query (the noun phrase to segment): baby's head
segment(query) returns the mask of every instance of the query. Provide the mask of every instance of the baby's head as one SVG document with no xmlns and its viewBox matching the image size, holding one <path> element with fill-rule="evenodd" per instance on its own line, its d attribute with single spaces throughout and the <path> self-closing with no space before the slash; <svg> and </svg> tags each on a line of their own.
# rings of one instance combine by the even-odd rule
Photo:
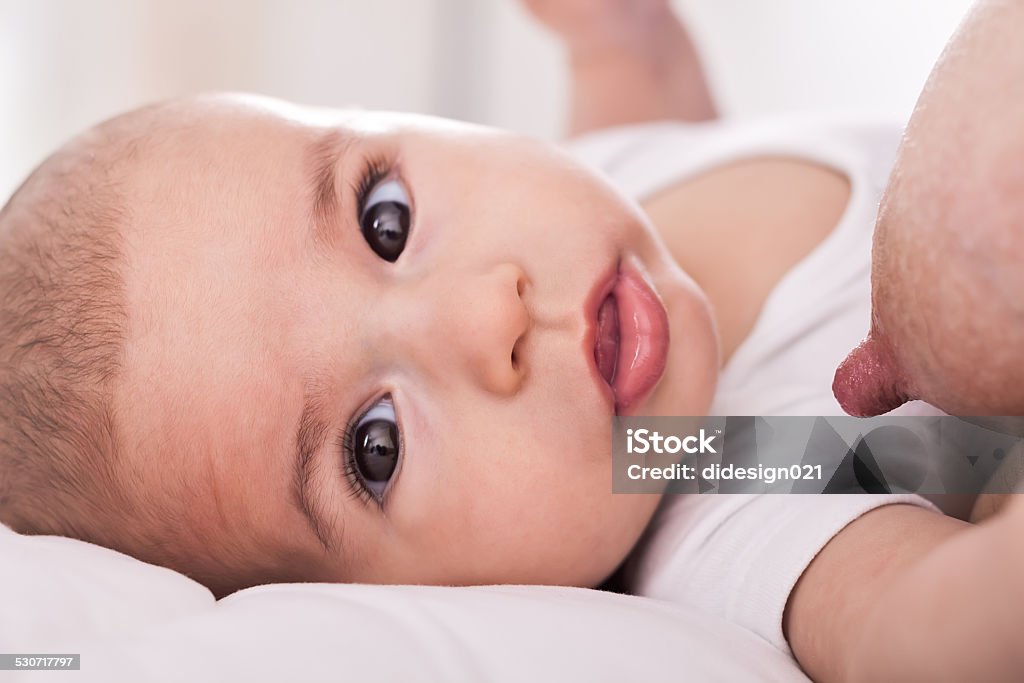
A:
<svg viewBox="0 0 1024 683">
<path fill-rule="evenodd" d="M 667 310 L 669 346 L 660 382 L 619 409 L 636 414 L 703 414 L 709 404 L 717 372 L 717 342 L 707 303 L 636 210 L 605 183 L 548 145 L 484 128 L 412 115 L 306 109 L 264 99 L 218 96 L 175 101 L 123 115 L 75 139 L 34 172 L 0 215 L 0 286 L 5 292 L 0 330 L 0 519 L 21 531 L 75 535 L 190 574 L 220 593 L 263 582 L 300 580 L 446 584 L 513 583 L 597 584 L 613 571 L 640 535 L 659 499 L 652 495 L 611 495 L 611 419 L 618 398 L 603 379 L 594 355 L 600 304 L 621 271 L 648 281 Z M 619 367 L 650 350 L 625 343 L 633 322 L 620 320 Z"/>
</svg>

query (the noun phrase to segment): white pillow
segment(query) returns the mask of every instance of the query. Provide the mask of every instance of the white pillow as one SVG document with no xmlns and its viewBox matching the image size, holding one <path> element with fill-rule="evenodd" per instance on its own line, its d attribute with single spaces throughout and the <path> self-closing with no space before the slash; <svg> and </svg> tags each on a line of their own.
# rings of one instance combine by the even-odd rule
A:
<svg viewBox="0 0 1024 683">
<path fill-rule="evenodd" d="M 791 659 L 762 640 L 730 624 L 654 600 L 583 589 L 537 586 L 499 586 L 464 588 L 322 584 L 283 584 L 247 589 L 216 602 L 208 590 L 184 576 L 87 543 L 62 538 L 20 536 L 0 524 L 0 651 L 7 653 L 81 653 L 81 671 L 52 674 L 62 681 L 275 681 L 680 681 L 808 681 Z M 0 681 L 39 681 L 37 672 L 0 672 Z"/>
</svg>

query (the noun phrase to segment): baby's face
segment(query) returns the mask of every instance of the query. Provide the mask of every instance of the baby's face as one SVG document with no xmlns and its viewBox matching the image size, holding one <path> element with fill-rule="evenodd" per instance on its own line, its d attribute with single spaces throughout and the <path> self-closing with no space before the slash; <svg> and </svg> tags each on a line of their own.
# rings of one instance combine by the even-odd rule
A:
<svg viewBox="0 0 1024 683">
<path fill-rule="evenodd" d="M 125 476 L 136 495 L 135 536 L 148 539 L 126 550 L 189 572 L 222 592 L 261 582 L 289 580 L 464 584 L 510 582 L 592 585 L 601 581 L 628 552 L 652 514 L 658 497 L 611 494 L 610 423 L 615 398 L 595 366 L 594 349 L 600 295 L 622 267 L 646 278 L 667 309 L 670 343 L 663 378 L 629 410 L 641 414 L 703 414 L 710 401 L 717 372 L 717 342 L 705 299 L 672 260 L 641 215 L 605 184 L 549 146 L 483 128 L 411 115 L 313 111 L 265 101 L 218 98 L 175 103 L 155 113 L 151 140 L 124 186 L 130 211 L 126 234 L 129 341 L 116 404 Z"/>
</svg>

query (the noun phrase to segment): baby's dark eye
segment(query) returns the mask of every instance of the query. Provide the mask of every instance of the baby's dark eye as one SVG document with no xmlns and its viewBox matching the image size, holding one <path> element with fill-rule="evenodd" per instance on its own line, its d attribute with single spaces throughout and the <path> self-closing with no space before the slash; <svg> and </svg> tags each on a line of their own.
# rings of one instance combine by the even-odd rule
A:
<svg viewBox="0 0 1024 683">
<path fill-rule="evenodd" d="M 372 406 L 354 425 L 351 443 L 351 467 L 358 476 L 362 485 L 376 498 L 380 500 L 397 467 L 400 455 L 400 434 L 391 397 L 384 397 Z"/>
<path fill-rule="evenodd" d="M 376 254 L 386 261 L 393 262 L 398 259 L 405 247 L 410 227 L 410 217 L 409 200 L 402 184 L 396 179 L 390 179 L 379 183 L 372 189 L 365 201 L 360 218 L 361 229 L 365 239 Z"/>
</svg>

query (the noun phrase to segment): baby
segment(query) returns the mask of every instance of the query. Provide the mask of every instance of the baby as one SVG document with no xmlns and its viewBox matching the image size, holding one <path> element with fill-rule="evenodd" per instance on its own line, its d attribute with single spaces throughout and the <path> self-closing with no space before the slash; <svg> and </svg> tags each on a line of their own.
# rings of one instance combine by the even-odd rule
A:
<svg viewBox="0 0 1024 683">
<path fill-rule="evenodd" d="M 713 123 L 602 129 L 657 120 L 709 121 L 715 110 L 686 31 L 663 0 L 537 2 L 528 5 L 566 40 L 573 65 L 573 152 L 610 173 L 647 164 L 669 139 L 718 166 L 662 169 L 624 189 L 642 197 L 642 211 L 607 180 L 552 146 L 484 128 L 412 115 L 313 110 L 250 96 L 195 97 L 148 107 L 103 123 L 57 151 L 28 178 L 0 214 L 0 520 L 20 532 L 74 535 L 185 572 L 221 595 L 260 583 L 295 581 L 464 584 L 525 583 L 596 586 L 613 573 L 641 537 L 661 499 L 655 495 L 612 495 L 609 474 L 611 415 L 820 414 L 832 408 L 831 371 L 865 323 L 873 175 L 890 163 L 814 153 L 820 140 L 865 141 L 892 153 L 895 139 L 877 130 L 771 128 L 743 131 Z M 815 680 L 849 680 L 893 659 L 943 663 L 951 647 L 907 640 L 935 624 L 927 614 L 945 580 L 986 597 L 971 553 L 1021 563 L 1001 542 L 1024 523 L 1015 509 L 978 528 L 937 513 L 916 497 L 679 496 L 665 504 L 628 573 L 633 591 L 717 610 L 792 652 Z M 675 582 L 710 591 L 682 598 L 646 568 L 644 558 L 668 552 L 685 559 Z M 882 623 L 875 603 L 909 595 L 908 610 Z M 779 544 L 753 524 L 778 523 Z M 1012 650 L 998 647 L 991 661 L 1007 666 Z"/>
</svg>

